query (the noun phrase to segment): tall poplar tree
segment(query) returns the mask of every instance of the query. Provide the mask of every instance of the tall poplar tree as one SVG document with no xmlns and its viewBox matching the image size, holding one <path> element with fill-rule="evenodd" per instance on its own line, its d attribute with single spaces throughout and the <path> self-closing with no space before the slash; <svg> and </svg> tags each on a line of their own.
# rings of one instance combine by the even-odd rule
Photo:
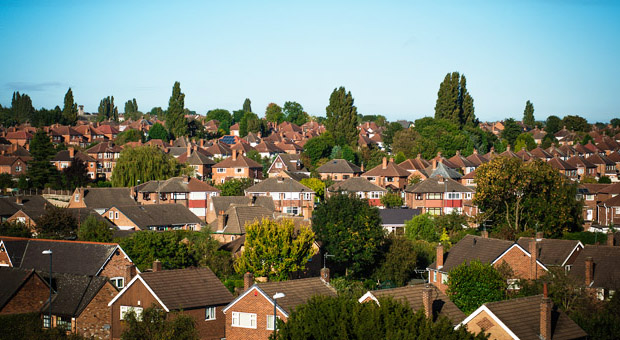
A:
<svg viewBox="0 0 620 340">
<path fill-rule="evenodd" d="M 327 118 L 326 123 L 326 128 L 334 137 L 338 145 L 356 145 L 358 137 L 357 124 L 357 109 L 354 105 L 354 100 L 350 91 L 347 93 L 344 87 L 339 87 L 338 89 L 334 89 L 329 100 L 329 104 L 326 108 L 326 114 Z"/>
<path fill-rule="evenodd" d="M 166 127 L 175 138 L 187 135 L 187 122 L 184 115 L 184 99 L 185 95 L 181 91 L 180 84 L 178 81 L 174 83 L 171 96 L 169 100 L 169 104 L 166 117 Z"/>
<path fill-rule="evenodd" d="M 114 105 L 114 96 L 109 96 L 102 99 L 98 108 L 99 115 L 98 120 L 101 121 L 108 119 L 115 120 L 113 121 L 118 121 L 118 108 Z"/>
<path fill-rule="evenodd" d="M 26 94 L 20 94 L 18 91 L 13 93 L 12 101 L 11 106 L 11 114 L 14 122 L 21 123 L 31 118 L 35 111 L 30 97 Z"/>
<path fill-rule="evenodd" d="M 533 127 L 535 125 L 534 108 L 533 104 L 528 100 L 527 99 L 526 105 L 524 110 L 523 123 L 528 126 Z"/>
<path fill-rule="evenodd" d="M 467 90 L 466 85 L 466 79 L 464 75 L 460 75 L 458 71 L 447 74 L 440 86 L 435 108 L 435 119 L 447 119 L 461 126 L 468 126 L 475 127 L 478 123 L 474 111 L 474 100 Z"/>
<path fill-rule="evenodd" d="M 251 106 L 251 102 L 249 98 L 246 98 L 243 104 L 243 106 L 242 110 L 248 112 L 252 112 Z"/>
<path fill-rule="evenodd" d="M 63 119 L 65 124 L 70 125 L 75 125 L 77 122 L 77 105 L 74 101 L 73 93 L 71 88 L 69 88 L 64 98 L 64 104 L 62 114 Z"/>
</svg>

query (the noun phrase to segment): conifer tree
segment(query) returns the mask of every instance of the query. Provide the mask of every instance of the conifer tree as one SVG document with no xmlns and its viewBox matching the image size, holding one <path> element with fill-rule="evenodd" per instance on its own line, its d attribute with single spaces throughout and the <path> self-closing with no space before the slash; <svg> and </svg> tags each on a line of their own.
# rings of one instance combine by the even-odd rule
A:
<svg viewBox="0 0 620 340">
<path fill-rule="evenodd" d="M 446 75 L 439 89 L 435 109 L 435 119 L 447 119 L 461 127 L 466 126 L 475 127 L 478 123 L 474 113 L 474 100 L 467 90 L 466 85 L 466 79 L 464 75 L 460 75 L 457 71 Z"/>
<path fill-rule="evenodd" d="M 77 122 L 77 105 L 74 101 L 72 90 L 73 89 L 69 88 L 64 98 L 64 104 L 62 113 L 63 119 L 65 124 L 71 125 L 75 125 Z"/>
<path fill-rule="evenodd" d="M 11 109 L 12 116 L 15 122 L 20 123 L 24 122 L 30 118 L 31 118 L 35 110 L 32 104 L 30 97 L 26 94 L 20 94 L 18 91 L 13 93 Z"/>
<path fill-rule="evenodd" d="M 534 108 L 533 104 L 528 100 L 527 99 L 526 105 L 524 110 L 523 123 L 528 126 L 533 127 L 535 125 Z"/>
<path fill-rule="evenodd" d="M 118 121 L 118 108 L 114 105 L 114 96 L 109 96 L 102 99 L 99 106 L 98 111 L 99 115 L 98 120 L 101 121 L 109 119 L 116 121 Z"/>
<path fill-rule="evenodd" d="M 166 122 L 166 127 L 175 138 L 187 135 L 187 122 L 184 115 L 184 99 L 185 95 L 181 91 L 180 84 L 178 81 L 174 83 L 171 96 L 169 100 L 169 106 L 167 111 Z"/>
<path fill-rule="evenodd" d="M 243 106 L 242 110 L 248 112 L 252 112 L 251 106 L 251 102 L 249 98 L 246 98 L 243 104 Z"/>
<path fill-rule="evenodd" d="M 356 145 L 358 136 L 357 125 L 357 109 L 350 91 L 347 93 L 344 87 L 339 87 L 338 89 L 334 89 L 330 97 L 329 104 L 326 108 L 326 114 L 327 118 L 326 123 L 326 128 L 334 137 L 338 145 Z"/>
</svg>

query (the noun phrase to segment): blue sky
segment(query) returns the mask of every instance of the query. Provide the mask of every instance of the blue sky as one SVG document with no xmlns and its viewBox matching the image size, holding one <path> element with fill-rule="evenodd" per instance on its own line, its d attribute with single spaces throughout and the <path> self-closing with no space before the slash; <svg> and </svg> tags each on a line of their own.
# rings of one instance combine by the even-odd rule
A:
<svg viewBox="0 0 620 340">
<path fill-rule="evenodd" d="M 14 90 L 30 94 L 36 108 L 61 105 L 67 88 L 72 86 L 76 102 L 85 105 L 86 111 L 95 112 L 102 97 L 113 95 L 121 113 L 126 100 L 136 97 L 140 110 L 147 111 L 156 105 L 166 108 L 174 81 L 180 81 L 187 107 L 203 114 L 213 108 L 240 109 L 245 98 L 251 98 L 253 111 L 262 114 L 269 102 L 298 101 L 310 114 L 324 116 L 330 93 L 335 87 L 344 86 L 353 93 L 359 114 L 384 114 L 389 119 L 415 119 L 433 114 L 439 84 L 447 72 L 458 71 L 467 75 L 468 89 L 475 101 L 476 115 L 484 121 L 511 117 L 521 119 L 526 100 L 534 102 L 536 119 L 544 119 L 549 115 L 579 114 L 592 122 L 620 117 L 620 62 L 620 2 L 591 0 L 489 1 L 262 1 L 0 1 L 0 104 L 8 107 Z"/>
</svg>

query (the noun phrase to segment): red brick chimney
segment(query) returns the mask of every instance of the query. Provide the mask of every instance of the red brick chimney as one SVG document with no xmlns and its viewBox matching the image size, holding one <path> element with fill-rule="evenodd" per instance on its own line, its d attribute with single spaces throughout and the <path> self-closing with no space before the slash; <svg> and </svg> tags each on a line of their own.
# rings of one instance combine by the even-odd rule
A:
<svg viewBox="0 0 620 340">
<path fill-rule="evenodd" d="M 330 283 L 330 272 L 329 268 L 325 268 L 327 267 L 320 269 L 320 276 L 322 280 L 326 283 Z"/>
<path fill-rule="evenodd" d="M 443 267 L 444 263 L 444 248 L 442 244 L 440 243 L 439 243 L 436 248 L 436 269 L 440 269 Z"/>
<path fill-rule="evenodd" d="M 536 239 L 539 243 L 544 237 L 544 235 L 542 231 L 538 231 L 540 232 L 536 232 Z"/>
<path fill-rule="evenodd" d="M 387 158 L 385 157 L 383 157 L 382 162 L 382 169 L 385 169 L 383 170 L 387 169 Z"/>
<path fill-rule="evenodd" d="M 585 283 L 586 287 L 589 287 L 593 280 L 593 275 L 594 265 L 593 258 L 591 257 L 586 257 L 585 262 Z"/>
<path fill-rule="evenodd" d="M 186 154 L 188 158 L 189 156 L 190 158 L 192 149 L 191 144 L 189 144 L 188 143 L 187 148 Z"/>
<path fill-rule="evenodd" d="M 422 300 L 423 304 L 424 312 L 427 318 L 432 319 L 433 317 L 433 312 L 432 303 L 433 305 L 432 293 L 433 289 L 431 287 L 427 286 L 423 288 L 422 293 Z"/>
<path fill-rule="evenodd" d="M 222 210 L 218 213 L 217 220 L 217 231 L 223 231 L 223 230 L 225 226 L 225 214 L 223 210 Z"/>
<path fill-rule="evenodd" d="M 68 149 L 70 158 L 73 159 L 75 155 L 75 151 L 74 147 L 69 147 Z"/>
<path fill-rule="evenodd" d="M 237 153 L 236 150 L 232 150 L 232 157 L 233 161 L 236 161 L 237 157 Z"/>
<path fill-rule="evenodd" d="M 130 281 L 136 274 L 136 266 L 133 264 L 128 264 L 130 265 L 126 265 L 125 271 L 126 270 L 125 276 L 128 281 Z M 125 283 L 125 284 L 126 285 L 128 282 Z"/>
<path fill-rule="evenodd" d="M 538 242 L 535 240 L 531 240 L 529 244 L 530 260 L 530 279 L 534 280 L 537 279 L 537 271 L 538 267 L 537 263 L 538 247 Z"/>
<path fill-rule="evenodd" d="M 360 170 L 361 168 L 361 172 L 364 172 L 364 164 L 362 161 L 361 165 Z"/>
<path fill-rule="evenodd" d="M 254 283 L 254 277 L 252 273 L 248 272 L 247 271 L 244 275 L 244 291 L 247 291 Z"/>
<path fill-rule="evenodd" d="M 432 168 L 434 171 L 437 167 L 437 161 L 438 160 L 434 159 L 432 161 Z"/>
<path fill-rule="evenodd" d="M 546 340 L 551 340 L 552 336 L 551 329 L 551 320 L 552 302 L 547 293 L 547 282 L 544 285 L 544 295 L 541 301 L 540 314 L 540 335 L 541 339 Z"/>
<path fill-rule="evenodd" d="M 153 269 L 152 267 L 153 272 L 163 271 L 162 270 L 162 264 L 159 260 L 155 260 L 153 263 Z"/>
<path fill-rule="evenodd" d="M 21 205 L 23 204 L 23 200 L 21 196 L 16 196 L 16 204 Z"/>
<path fill-rule="evenodd" d="M 614 246 L 614 233 L 610 230 L 608 230 L 607 235 L 607 246 Z"/>
<path fill-rule="evenodd" d="M 474 147 L 473 153 L 477 155 L 478 153 L 477 149 L 475 148 Z"/>
<path fill-rule="evenodd" d="M 392 163 L 394 162 L 394 158 L 392 157 L 390 157 L 389 162 Z"/>
<path fill-rule="evenodd" d="M 488 232 L 487 230 L 483 230 L 481 233 L 481 236 L 484 238 L 488 238 Z"/>
</svg>

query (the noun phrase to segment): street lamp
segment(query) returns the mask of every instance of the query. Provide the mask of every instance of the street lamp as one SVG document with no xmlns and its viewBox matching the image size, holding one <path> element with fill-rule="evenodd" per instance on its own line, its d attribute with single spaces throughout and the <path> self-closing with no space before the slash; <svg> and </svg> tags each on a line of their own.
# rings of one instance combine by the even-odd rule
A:
<svg viewBox="0 0 620 340">
<path fill-rule="evenodd" d="M 49 327 L 51 330 L 52 326 L 52 255 L 53 253 L 51 249 L 47 249 L 49 250 L 45 250 L 41 253 L 44 255 L 49 255 L 50 261 L 50 271 L 49 284 L 50 288 L 49 303 Z"/>
<path fill-rule="evenodd" d="M 274 333 L 278 332 L 277 331 L 277 321 L 276 323 L 277 315 L 277 299 L 286 297 L 285 296 L 285 294 L 280 292 L 273 295 L 274 303 L 274 317 L 273 321 L 274 325 Z"/>
</svg>

